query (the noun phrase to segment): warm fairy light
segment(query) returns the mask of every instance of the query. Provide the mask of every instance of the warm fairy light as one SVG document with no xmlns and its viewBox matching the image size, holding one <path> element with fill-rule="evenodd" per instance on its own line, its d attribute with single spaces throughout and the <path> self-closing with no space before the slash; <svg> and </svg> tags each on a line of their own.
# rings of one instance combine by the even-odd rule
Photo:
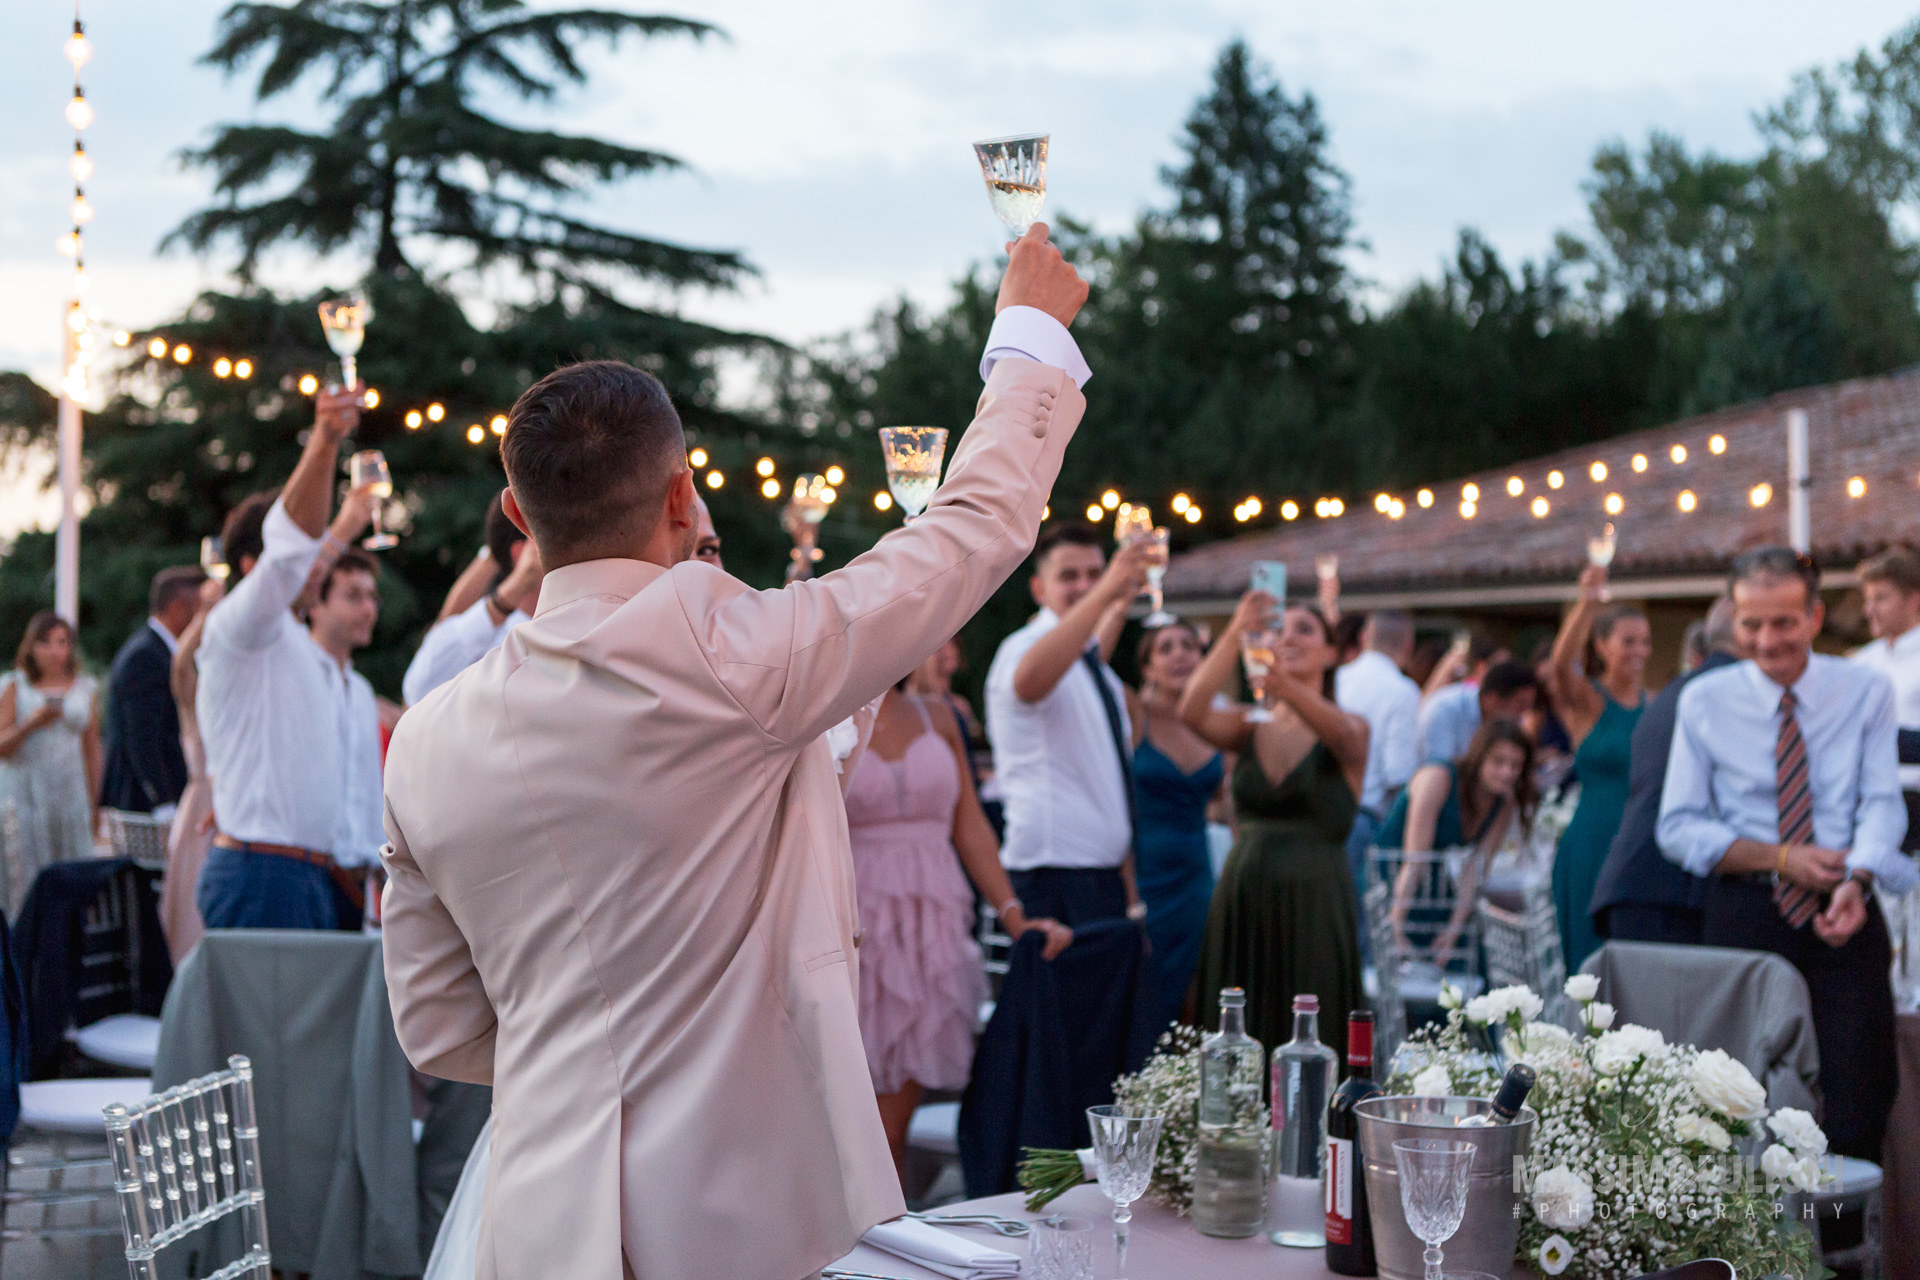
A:
<svg viewBox="0 0 1920 1280">
<path fill-rule="evenodd" d="M 169 347 L 164 339 L 156 337 L 150 341 L 147 348 L 150 356 L 157 359 L 165 356 Z"/>
<path fill-rule="evenodd" d="M 1524 482 L 1518 475 L 1509 478 L 1506 484 L 1506 489 L 1510 496 L 1519 497 L 1524 491 Z"/>
<path fill-rule="evenodd" d="M 723 473 L 717 469 L 708 471 L 705 478 L 705 482 L 710 489 L 717 490 L 723 487 L 725 480 Z"/>
<path fill-rule="evenodd" d="M 131 334 L 124 330 L 117 330 L 112 337 L 112 341 L 114 346 L 122 348 L 129 346 L 131 339 Z"/>
<path fill-rule="evenodd" d="M 1383 492 L 1376 495 L 1373 504 L 1376 511 L 1383 514 L 1390 509 L 1393 499 L 1389 494 Z"/>
<path fill-rule="evenodd" d="M 1558 470 L 1549 471 L 1547 478 L 1547 483 L 1550 489 L 1557 490 L 1563 486 L 1565 481 L 1564 474 Z"/>
<path fill-rule="evenodd" d="M 1098 523 L 1102 518 L 1104 514 L 1104 509 L 1097 503 L 1093 503 L 1088 506 L 1086 510 L 1086 518 L 1091 522 Z"/>
<path fill-rule="evenodd" d="M 1459 506 L 1460 515 L 1466 519 L 1473 519 L 1477 510 L 1476 503 L 1471 500 L 1463 500 Z"/>
<path fill-rule="evenodd" d="M 1297 503 L 1292 500 L 1286 500 L 1281 504 L 1280 513 L 1283 519 L 1289 521 L 1296 520 L 1301 510 Z"/>
<path fill-rule="evenodd" d="M 1608 470 L 1605 463 L 1600 461 L 1595 461 L 1589 468 L 1590 477 L 1595 482 L 1602 482 L 1607 478 Z"/>
<path fill-rule="evenodd" d="M 1750 489 L 1749 500 L 1755 508 L 1764 506 L 1769 502 L 1772 495 L 1772 490 L 1770 484 L 1762 483 Z"/>
<path fill-rule="evenodd" d="M 1314 512 L 1317 517 L 1325 518 L 1328 514 L 1328 504 L 1326 499 L 1323 498 L 1316 501 L 1314 508 Z"/>
<path fill-rule="evenodd" d="M 1342 500 L 1336 497 L 1327 499 L 1328 512 L 1330 516 L 1337 517 L 1341 516 L 1344 511 L 1344 504 Z"/>
<path fill-rule="evenodd" d="M 172 358 L 176 363 L 183 364 L 190 362 L 193 353 L 191 347 L 186 344 L 179 344 L 172 349 Z"/>
<path fill-rule="evenodd" d="M 1669 451 L 1672 462 L 1680 465 L 1686 461 L 1688 454 L 1686 447 L 1682 444 L 1674 444 Z"/>
<path fill-rule="evenodd" d="M 369 387 L 363 394 L 362 401 L 363 407 L 367 409 L 377 409 L 381 401 L 380 393 L 375 389 Z"/>
<path fill-rule="evenodd" d="M 73 33 L 64 44 L 63 51 L 67 59 L 73 65 L 76 75 L 92 56 L 92 46 L 84 34 L 80 23 L 76 20 Z"/>
<path fill-rule="evenodd" d="M 1680 511 L 1685 512 L 1692 512 L 1697 506 L 1696 495 L 1690 490 L 1682 490 L 1677 498 L 1677 504 Z"/>
<path fill-rule="evenodd" d="M 1202 517 L 1202 509 L 1196 505 L 1190 505 L 1184 513 L 1184 519 L 1189 523 L 1198 523 Z"/>
<path fill-rule="evenodd" d="M 1110 489 L 1101 494 L 1100 503 L 1105 509 L 1110 510 L 1116 509 L 1122 499 L 1116 490 Z"/>
<path fill-rule="evenodd" d="M 1631 460 L 1631 466 L 1633 471 L 1637 473 L 1643 473 L 1648 469 L 1649 461 L 1645 454 L 1634 454 Z"/>
<path fill-rule="evenodd" d="M 1716 434 L 1710 438 L 1708 445 L 1710 452 L 1716 455 L 1724 454 L 1727 447 L 1727 442 L 1724 436 Z"/>
<path fill-rule="evenodd" d="M 1461 492 L 1462 501 L 1466 503 L 1477 503 L 1480 496 L 1480 490 L 1476 484 L 1470 483 L 1463 485 Z"/>
<path fill-rule="evenodd" d="M 1183 514 L 1191 505 L 1191 498 L 1186 493 L 1177 493 L 1171 501 L 1171 510 L 1177 514 Z"/>
<path fill-rule="evenodd" d="M 75 94 L 68 104 L 65 113 L 66 120 L 75 130 L 86 130 L 94 121 L 94 109 L 82 93 L 77 90 Z"/>
<path fill-rule="evenodd" d="M 1390 519 L 1399 520 L 1404 516 L 1406 509 L 1404 502 L 1396 498 L 1391 503 L 1386 513 Z"/>
<path fill-rule="evenodd" d="M 75 149 L 69 161 L 69 171 L 76 182 L 87 182 L 94 174 L 94 164 L 82 145 L 76 142 Z"/>
<path fill-rule="evenodd" d="M 1849 498 L 1859 498 L 1864 496 L 1867 487 L 1864 478 L 1857 475 L 1848 480 L 1846 488 Z"/>
<path fill-rule="evenodd" d="M 1249 496 L 1243 504 L 1251 517 L 1258 516 L 1263 511 L 1263 504 L 1257 496 Z"/>
<path fill-rule="evenodd" d="M 780 496 L 782 490 L 779 480 L 768 478 L 761 484 L 761 492 L 764 498 L 775 499 Z"/>
<path fill-rule="evenodd" d="M 481 443 L 485 437 L 485 430 L 478 424 L 473 424 L 467 429 L 466 436 L 470 443 L 477 444 Z"/>
<path fill-rule="evenodd" d="M 755 473 L 764 478 L 772 476 L 776 469 L 774 461 L 769 457 L 762 457 L 755 463 Z"/>
<path fill-rule="evenodd" d="M 489 420 L 488 428 L 495 436 L 504 436 L 508 426 L 508 419 L 503 415 L 496 415 Z"/>
<path fill-rule="evenodd" d="M 704 467 L 709 459 L 708 453 L 704 448 L 696 447 L 688 453 L 689 465 L 694 468 Z"/>
<path fill-rule="evenodd" d="M 232 374 L 232 362 L 224 356 L 215 361 L 212 367 L 212 371 L 217 378 L 225 379 Z"/>
<path fill-rule="evenodd" d="M 1624 501 L 1621 495 L 1617 493 L 1610 493 L 1605 500 L 1604 507 L 1608 514 L 1617 515 L 1621 513 L 1624 507 Z"/>
<path fill-rule="evenodd" d="M 442 404 L 436 402 L 430 404 L 425 411 L 428 420 L 436 423 L 444 419 L 446 410 Z"/>
<path fill-rule="evenodd" d="M 1431 489 L 1423 488 L 1416 493 L 1416 500 L 1421 509 L 1430 508 L 1434 502 L 1434 495 Z"/>
<path fill-rule="evenodd" d="M 79 255 L 81 244 L 78 232 L 68 231 L 57 238 L 55 243 L 56 251 L 63 257 L 74 258 Z"/>
<path fill-rule="evenodd" d="M 1244 503 L 1233 508 L 1232 514 L 1233 518 L 1237 522 L 1244 523 L 1250 518 Z"/>
<path fill-rule="evenodd" d="M 1550 506 L 1548 500 L 1543 496 L 1536 496 L 1531 503 L 1531 511 L 1533 516 L 1537 518 L 1544 518 L 1549 514 Z"/>
<path fill-rule="evenodd" d="M 844 482 L 846 473 L 843 468 L 836 464 L 828 467 L 824 473 L 824 477 L 830 486 L 838 486 Z"/>
<path fill-rule="evenodd" d="M 411 410 L 405 416 L 404 421 L 407 428 L 411 430 L 416 430 L 422 425 L 423 416 L 419 410 Z"/>
<path fill-rule="evenodd" d="M 310 396 L 315 394 L 319 387 L 319 380 L 315 375 L 305 374 L 300 377 L 297 384 L 297 388 L 302 395 Z"/>
<path fill-rule="evenodd" d="M 873 504 L 876 509 L 883 512 L 890 510 L 894 504 L 891 495 L 885 491 L 875 492 L 873 499 Z M 1043 511 L 1043 521 L 1047 518 L 1051 509 L 1046 507 Z"/>
</svg>

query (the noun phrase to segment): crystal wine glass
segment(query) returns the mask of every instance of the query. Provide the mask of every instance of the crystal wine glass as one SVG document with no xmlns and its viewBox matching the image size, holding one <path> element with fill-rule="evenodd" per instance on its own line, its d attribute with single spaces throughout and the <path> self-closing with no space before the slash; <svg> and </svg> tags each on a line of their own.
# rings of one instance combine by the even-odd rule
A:
<svg viewBox="0 0 1920 1280">
<path fill-rule="evenodd" d="M 803 474 L 795 478 L 792 497 L 781 513 L 782 524 L 794 541 L 790 565 L 786 575 L 788 583 L 810 576 L 812 565 L 824 557 L 817 545 L 817 527 L 824 519 L 837 494 L 820 474 Z"/>
<path fill-rule="evenodd" d="M 223 583 L 227 581 L 230 575 L 230 568 L 225 561 L 223 539 L 217 535 L 208 535 L 201 539 L 199 564 L 209 578 Z"/>
<path fill-rule="evenodd" d="M 1151 1180 L 1162 1120 L 1158 1115 L 1136 1115 L 1123 1105 L 1106 1105 L 1087 1108 L 1100 1187 L 1113 1204 L 1117 1277 L 1124 1278 L 1132 1203 L 1143 1194 Z"/>
<path fill-rule="evenodd" d="M 1471 1171 L 1476 1147 L 1466 1142 L 1431 1139 L 1404 1139 L 1393 1142 L 1403 1210 L 1410 1230 L 1428 1246 L 1423 1255 L 1426 1280 L 1441 1280 L 1443 1256 L 1440 1245 L 1459 1230 L 1464 1214 Z"/>
<path fill-rule="evenodd" d="M 1601 568 L 1608 568 L 1614 559 L 1616 548 L 1615 526 L 1610 521 L 1603 525 L 1602 533 L 1596 537 L 1589 537 L 1587 543 L 1588 560 L 1590 565 Z M 1601 595 L 1602 600 L 1610 598 L 1610 593 L 1603 587 Z"/>
<path fill-rule="evenodd" d="M 975 142 L 973 146 L 985 180 L 993 210 L 1016 238 L 1021 237 L 1040 216 L 1046 200 L 1046 170 L 1049 134 L 1012 136 Z"/>
<path fill-rule="evenodd" d="M 373 317 L 372 307 L 363 294 L 356 291 L 339 298 L 320 303 L 318 311 L 328 344 L 341 361 L 344 387 L 353 388 L 357 382 L 355 358 L 363 343 L 366 326 Z"/>
<path fill-rule="evenodd" d="M 1266 723 L 1273 721 L 1273 715 L 1266 705 L 1266 683 L 1268 674 L 1277 657 L 1278 634 L 1272 629 L 1247 630 L 1241 633 L 1241 654 L 1254 705 L 1245 718 L 1249 723 Z"/>
<path fill-rule="evenodd" d="M 947 429 L 934 427 L 888 427 L 879 431 L 884 456 L 889 490 L 905 514 L 905 523 L 910 523 L 925 510 L 937 490 L 948 436 Z"/>
<path fill-rule="evenodd" d="M 1172 624 L 1178 619 L 1164 608 L 1164 577 L 1168 566 L 1170 531 L 1167 526 L 1155 526 L 1147 535 L 1151 557 L 1147 569 L 1149 593 L 1153 608 L 1142 624 L 1149 629 L 1164 627 Z"/>
<path fill-rule="evenodd" d="M 1087 1219 L 1068 1217 L 1050 1217 L 1032 1223 L 1029 1243 L 1033 1280 L 1092 1280 L 1092 1245 L 1094 1224 Z"/>
<path fill-rule="evenodd" d="M 1144 505 L 1121 503 L 1115 513 L 1115 540 L 1117 545 L 1123 548 L 1135 541 L 1150 535 L 1154 526 L 1150 509 Z"/>
<path fill-rule="evenodd" d="M 384 501 L 392 496 L 393 488 L 390 470 L 382 452 L 378 450 L 363 450 L 352 455 L 350 462 L 350 485 L 356 489 L 370 486 L 374 502 L 372 510 L 372 534 L 362 541 L 362 546 L 369 550 L 383 550 L 397 546 L 398 538 L 381 530 L 381 520 Z"/>
</svg>

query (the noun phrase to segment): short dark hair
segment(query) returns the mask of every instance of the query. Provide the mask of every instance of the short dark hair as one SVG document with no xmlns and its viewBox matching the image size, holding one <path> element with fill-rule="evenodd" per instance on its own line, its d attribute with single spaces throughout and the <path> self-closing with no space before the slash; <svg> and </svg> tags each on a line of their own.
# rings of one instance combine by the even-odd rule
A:
<svg viewBox="0 0 1920 1280">
<path fill-rule="evenodd" d="M 1789 547 L 1774 545 L 1756 548 L 1742 553 L 1733 560 L 1729 574 L 1729 594 L 1741 583 L 1757 579 L 1787 580 L 1797 579 L 1804 585 L 1809 610 L 1818 599 L 1820 583 L 1820 569 L 1812 558 Z"/>
<path fill-rule="evenodd" d="M 1064 545 L 1087 546 L 1104 551 L 1106 540 L 1098 530 L 1088 525 L 1074 522 L 1061 522 L 1049 525 L 1041 530 L 1036 541 L 1032 557 L 1033 572 L 1037 574 L 1048 555 L 1057 547 Z"/>
<path fill-rule="evenodd" d="M 1415 634 L 1413 619 L 1406 610 L 1389 608 L 1376 610 L 1368 616 L 1367 623 L 1371 625 L 1374 643 L 1393 649 L 1398 649 L 1410 642 Z"/>
<path fill-rule="evenodd" d="M 618 361 L 598 360 L 567 365 L 545 376 L 522 393 L 511 408 L 500 451 L 511 489 L 537 541 L 550 552 L 590 548 L 620 534 L 649 531 L 659 520 L 670 484 L 687 466 L 683 429 L 666 388 L 655 375 Z"/>
<path fill-rule="evenodd" d="M 1520 661 L 1510 659 L 1492 665 L 1482 677 L 1479 687 L 1479 697 L 1505 698 L 1527 689 L 1537 689 L 1539 682 L 1538 676 L 1532 667 Z"/>
<path fill-rule="evenodd" d="M 1909 547 L 1899 546 L 1888 549 L 1862 563 L 1858 570 L 1858 577 L 1863 585 L 1870 582 L 1887 582 L 1903 593 L 1920 593 L 1920 553 Z"/>
<path fill-rule="evenodd" d="M 1509 650 L 1505 643 L 1486 633 L 1475 631 L 1470 636 L 1467 658 L 1470 666 L 1476 666 L 1489 661 L 1498 653 Z"/>
<path fill-rule="evenodd" d="M 204 570 L 196 565 L 169 567 L 158 572 L 151 581 L 149 597 L 149 614 L 158 616 L 183 597 L 196 597 L 207 576 Z"/>
<path fill-rule="evenodd" d="M 513 567 L 512 549 L 526 540 L 526 536 L 504 513 L 501 496 L 497 492 L 490 501 L 484 521 L 484 541 L 495 567 L 493 585 L 496 589 Z"/>
<path fill-rule="evenodd" d="M 344 573 L 366 573 L 378 581 L 382 573 L 379 561 L 368 553 L 356 548 L 349 548 L 341 553 L 330 567 L 317 588 L 318 600 L 327 600 L 334 577 Z"/>
<path fill-rule="evenodd" d="M 250 556 L 257 561 L 264 549 L 263 527 L 265 518 L 281 492 L 278 487 L 249 496 L 229 513 L 223 526 L 222 541 L 224 559 L 236 581 L 244 575 L 243 559 Z"/>
</svg>

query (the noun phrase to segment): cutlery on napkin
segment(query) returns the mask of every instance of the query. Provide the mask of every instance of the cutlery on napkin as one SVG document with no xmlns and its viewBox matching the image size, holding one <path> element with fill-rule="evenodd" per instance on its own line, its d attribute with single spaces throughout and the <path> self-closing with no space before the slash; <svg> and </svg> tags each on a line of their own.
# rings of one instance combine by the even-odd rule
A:
<svg viewBox="0 0 1920 1280">
<path fill-rule="evenodd" d="M 1012 1280 L 1020 1275 L 1021 1261 L 1017 1255 L 966 1240 L 925 1223 L 910 1219 L 898 1219 L 873 1227 L 863 1238 L 863 1242 L 955 1280 Z"/>
</svg>

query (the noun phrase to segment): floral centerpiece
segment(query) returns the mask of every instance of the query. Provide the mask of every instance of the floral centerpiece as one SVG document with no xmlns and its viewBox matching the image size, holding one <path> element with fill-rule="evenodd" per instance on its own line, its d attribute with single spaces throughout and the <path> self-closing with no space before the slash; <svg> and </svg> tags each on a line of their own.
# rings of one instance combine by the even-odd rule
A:
<svg viewBox="0 0 1920 1280">
<path fill-rule="evenodd" d="M 1777 1222 L 1784 1190 L 1811 1191 L 1820 1184 L 1827 1138 L 1807 1112 L 1785 1107 L 1769 1115 L 1764 1089 L 1743 1064 L 1723 1052 L 1667 1043 L 1657 1030 L 1630 1024 L 1614 1028 L 1614 1009 L 1597 1000 L 1598 978 L 1579 974 L 1567 981 L 1566 994 L 1579 1004 L 1582 1034 L 1537 1021 L 1545 1002 L 1523 985 L 1501 988 L 1463 1003 L 1451 987 L 1442 992 L 1448 1021 L 1413 1033 L 1398 1052 L 1385 1088 L 1392 1094 L 1492 1096 L 1508 1064 L 1525 1061 L 1538 1075 L 1527 1103 L 1539 1116 L 1521 1186 L 1519 1263 L 1587 1280 L 1622 1280 L 1706 1256 L 1726 1259 L 1744 1276 L 1825 1276 L 1810 1232 Z M 1754 1169 L 1746 1159 L 1770 1134 L 1773 1138 Z"/>
</svg>

